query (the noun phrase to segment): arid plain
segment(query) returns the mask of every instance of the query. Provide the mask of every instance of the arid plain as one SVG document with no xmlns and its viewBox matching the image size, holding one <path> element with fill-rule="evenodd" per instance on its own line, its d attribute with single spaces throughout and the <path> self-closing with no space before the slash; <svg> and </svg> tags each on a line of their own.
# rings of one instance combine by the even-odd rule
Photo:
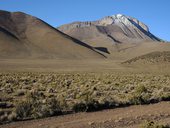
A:
<svg viewBox="0 0 170 128">
<path fill-rule="evenodd" d="M 102 128 L 125 127 L 153 128 L 158 127 L 168 128 L 170 124 L 170 66 L 170 44 L 158 38 L 149 32 L 149 28 L 137 19 L 120 14 L 112 16 L 106 17 L 100 20 L 91 22 L 77 22 L 61 26 L 56 29 L 43 21 L 37 18 L 21 12 L 12 12 L 0 11 L 0 128 L 35 128 L 39 127 L 44 128 Z"/>
</svg>

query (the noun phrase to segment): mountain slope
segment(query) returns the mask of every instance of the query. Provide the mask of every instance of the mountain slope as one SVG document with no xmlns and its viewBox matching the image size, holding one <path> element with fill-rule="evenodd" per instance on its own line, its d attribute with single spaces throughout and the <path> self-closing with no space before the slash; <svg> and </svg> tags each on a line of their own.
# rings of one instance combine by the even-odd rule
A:
<svg viewBox="0 0 170 128">
<path fill-rule="evenodd" d="M 142 55 L 152 52 L 157 51 L 165 51 L 170 50 L 170 44 L 166 43 L 161 43 L 161 40 L 155 36 L 151 33 L 150 33 L 149 29 L 145 24 L 134 18 L 120 14 L 116 14 L 118 15 L 109 16 L 105 17 L 100 20 L 89 22 L 76 22 L 58 27 L 59 30 L 73 37 L 85 42 L 90 45 L 97 48 L 100 52 L 109 58 L 117 60 L 121 60 L 124 61 L 131 58 Z"/>
<path fill-rule="evenodd" d="M 1 44 L 0 51 L 0 58 L 51 58 L 70 59 L 77 58 L 81 59 L 88 58 L 103 58 L 103 56 L 95 51 L 92 47 L 84 43 L 65 34 L 57 30 L 38 18 L 31 16 L 21 12 L 14 12 L 0 11 L 0 46 Z"/>
<path fill-rule="evenodd" d="M 159 41 L 161 40 L 149 32 L 149 28 L 146 25 L 134 18 L 120 14 L 118 14 L 116 15 L 104 17 L 103 19 L 97 21 L 91 22 L 76 22 L 69 24 L 64 25 L 58 28 L 60 30 L 72 36 L 81 40 L 85 40 L 90 39 L 94 40 L 98 38 L 103 38 L 103 40 L 107 39 L 109 43 L 133 42 L 150 41 Z"/>
<path fill-rule="evenodd" d="M 129 64 L 136 63 L 145 64 L 149 64 L 147 63 L 152 64 L 153 64 L 157 63 L 155 64 L 160 63 L 160 64 L 163 63 L 170 63 L 170 51 L 165 51 L 161 52 L 153 52 L 140 56 L 133 58 L 124 62 L 124 63 Z"/>
</svg>

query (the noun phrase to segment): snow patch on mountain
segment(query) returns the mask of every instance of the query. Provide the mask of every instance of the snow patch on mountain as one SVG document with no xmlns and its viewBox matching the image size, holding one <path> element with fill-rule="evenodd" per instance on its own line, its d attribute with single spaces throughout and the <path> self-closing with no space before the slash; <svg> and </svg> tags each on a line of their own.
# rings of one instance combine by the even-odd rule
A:
<svg viewBox="0 0 170 128">
<path fill-rule="evenodd" d="M 122 14 L 116 14 L 118 15 L 109 16 L 105 17 L 100 20 L 95 22 L 95 25 L 108 26 L 106 25 L 118 24 L 116 25 L 123 24 L 127 26 L 136 27 L 137 27 L 141 29 L 141 28 L 148 32 L 149 32 L 149 28 L 143 23 L 136 19 L 128 16 L 126 16 Z"/>
</svg>

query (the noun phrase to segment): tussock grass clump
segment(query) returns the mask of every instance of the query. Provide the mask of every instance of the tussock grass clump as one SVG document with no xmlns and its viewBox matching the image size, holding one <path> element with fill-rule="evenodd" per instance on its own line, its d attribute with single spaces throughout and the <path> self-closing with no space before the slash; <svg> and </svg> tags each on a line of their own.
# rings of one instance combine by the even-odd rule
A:
<svg viewBox="0 0 170 128">
<path fill-rule="evenodd" d="M 29 118 L 31 116 L 32 106 L 32 102 L 29 100 L 24 100 L 26 101 L 21 101 L 16 104 L 16 110 L 15 110 L 17 117 L 21 119 L 22 117 L 22 119 Z"/>
<path fill-rule="evenodd" d="M 16 114 L 17 119 L 21 120 L 22 119 L 30 119 L 34 118 L 34 119 L 38 118 L 47 117 L 55 115 L 60 115 L 62 114 L 61 109 L 58 102 L 55 98 L 50 98 L 47 100 L 43 100 L 39 97 L 30 95 L 27 99 L 24 100 L 17 103 L 16 104 L 15 112 Z"/>
<path fill-rule="evenodd" d="M 143 123 L 140 127 L 141 128 L 170 128 L 170 126 L 166 125 L 162 125 L 152 121 L 147 121 Z"/>
<path fill-rule="evenodd" d="M 18 89 L 20 90 L 17 90 L 15 95 L 17 96 L 21 96 L 25 95 L 26 91 L 22 89 Z"/>
<path fill-rule="evenodd" d="M 150 102 L 150 97 L 149 92 L 148 92 L 146 87 L 142 85 L 137 86 L 135 89 L 134 87 L 134 92 L 132 93 L 132 97 L 130 99 L 130 104 L 136 104 L 134 105 L 142 104 L 146 104 Z"/>
</svg>

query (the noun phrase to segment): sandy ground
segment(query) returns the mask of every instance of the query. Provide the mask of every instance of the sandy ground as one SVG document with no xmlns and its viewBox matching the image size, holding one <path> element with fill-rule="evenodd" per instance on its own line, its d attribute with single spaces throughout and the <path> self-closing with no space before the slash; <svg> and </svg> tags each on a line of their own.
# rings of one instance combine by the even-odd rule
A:
<svg viewBox="0 0 170 128">
<path fill-rule="evenodd" d="M 108 71 L 113 69 L 116 70 L 120 70 L 124 67 L 120 66 L 120 62 L 117 62 L 109 60 L 100 60 L 102 59 L 94 60 L 70 60 L 52 59 L 30 59 L 0 59 L 0 71 L 12 71 L 16 72 L 20 71 L 41 72 L 58 72 L 69 71 L 73 72 L 78 71 Z"/>
<path fill-rule="evenodd" d="M 0 128 L 116 128 L 114 127 L 119 128 L 125 127 L 132 128 L 138 128 L 141 124 L 147 120 L 153 120 L 158 122 L 162 124 L 170 124 L 170 102 L 161 102 L 156 104 L 144 105 L 132 106 L 123 108 L 119 108 L 107 110 L 97 112 L 85 113 L 80 113 L 67 115 L 63 116 L 47 118 L 43 119 L 26 121 L 17 122 L 0 126 Z"/>
<path fill-rule="evenodd" d="M 153 65 L 139 65 L 141 64 L 133 65 L 123 65 L 121 64 L 122 60 L 103 60 L 99 59 L 95 60 L 71 60 L 51 59 L 26 59 L 0 59 L 0 72 L 123 72 L 127 73 L 132 72 L 149 72 L 153 73 L 155 72 L 170 73 L 169 66 L 169 64 Z"/>
</svg>

